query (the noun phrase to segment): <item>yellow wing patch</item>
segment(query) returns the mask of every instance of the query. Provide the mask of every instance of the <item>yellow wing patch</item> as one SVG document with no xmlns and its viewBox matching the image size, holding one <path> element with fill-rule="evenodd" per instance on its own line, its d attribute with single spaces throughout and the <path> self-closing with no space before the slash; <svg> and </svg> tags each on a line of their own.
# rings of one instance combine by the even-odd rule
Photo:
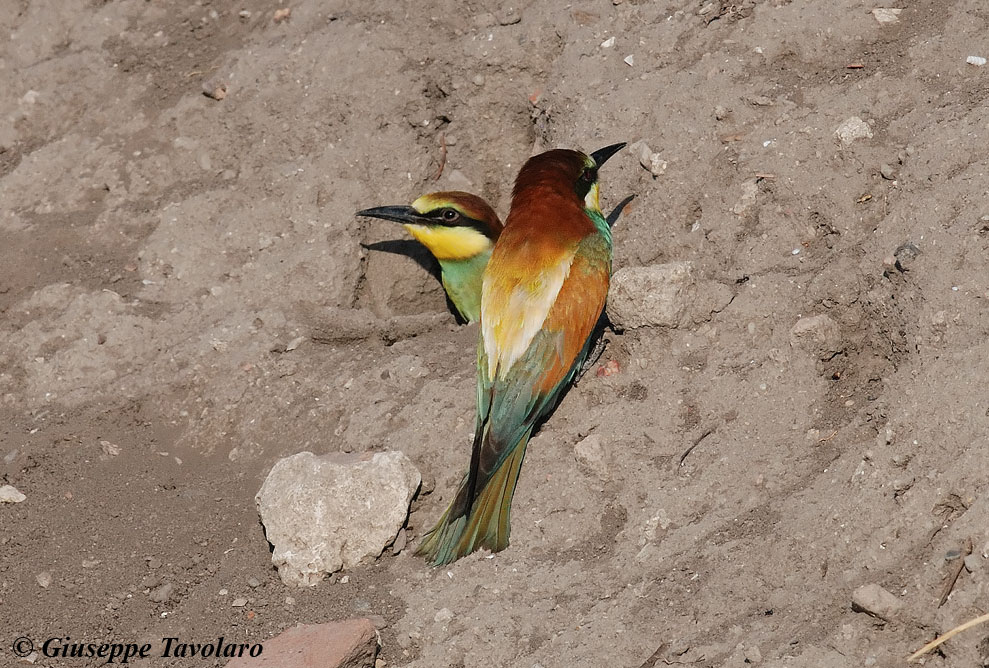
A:
<svg viewBox="0 0 989 668">
<path fill-rule="evenodd" d="M 459 227 L 429 226 L 414 224 L 403 225 L 413 237 L 426 246 L 438 260 L 462 260 L 469 259 L 490 248 L 493 243 L 480 232 L 470 227 Z"/>
<path fill-rule="evenodd" d="M 570 271 L 574 256 L 572 251 L 565 254 L 556 264 L 537 272 L 528 266 L 524 275 L 515 275 L 511 273 L 486 271 L 483 279 L 481 324 L 483 345 L 487 360 L 488 379 L 504 378 L 514 364 L 525 352 L 543 325 Z"/>
</svg>

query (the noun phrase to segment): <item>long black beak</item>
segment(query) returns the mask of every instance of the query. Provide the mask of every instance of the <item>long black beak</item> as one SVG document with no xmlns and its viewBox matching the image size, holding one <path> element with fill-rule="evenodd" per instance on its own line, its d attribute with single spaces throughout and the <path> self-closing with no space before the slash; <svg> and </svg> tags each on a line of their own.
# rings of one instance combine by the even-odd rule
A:
<svg viewBox="0 0 989 668">
<path fill-rule="evenodd" d="M 590 156 L 598 167 L 602 166 L 607 160 L 620 150 L 626 146 L 626 142 L 622 142 L 608 146 L 593 152 Z"/>
<path fill-rule="evenodd" d="M 355 215 L 362 216 L 373 217 L 405 224 L 422 224 L 422 215 L 410 206 L 382 206 L 358 211 Z"/>
</svg>

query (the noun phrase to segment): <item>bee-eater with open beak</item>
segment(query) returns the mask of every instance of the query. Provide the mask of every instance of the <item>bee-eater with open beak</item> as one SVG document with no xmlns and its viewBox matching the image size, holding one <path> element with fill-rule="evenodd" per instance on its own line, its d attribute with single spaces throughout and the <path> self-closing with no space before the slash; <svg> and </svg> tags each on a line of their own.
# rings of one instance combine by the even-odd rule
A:
<svg viewBox="0 0 989 668">
<path fill-rule="evenodd" d="M 358 211 L 357 215 L 373 217 L 399 222 L 437 258 L 441 269 L 441 280 L 448 296 L 465 322 L 473 322 L 479 320 L 482 277 L 494 244 L 502 229 L 501 221 L 491 206 L 482 198 L 466 192 L 451 191 L 430 193 L 419 198 L 410 206 L 385 206 Z M 634 195 L 624 198 L 606 217 L 609 226 L 613 227 L 626 205 L 633 199 Z"/>
<path fill-rule="evenodd" d="M 482 547 L 497 552 L 509 544 L 511 503 L 528 440 L 537 422 L 550 412 L 585 360 L 608 293 L 612 260 L 612 230 L 599 208 L 598 168 L 626 144 L 615 144 L 588 155 L 573 150 L 552 150 L 530 158 L 520 170 L 514 187 L 510 212 L 484 273 L 482 284 L 480 337 L 478 347 L 478 401 L 475 435 L 469 469 L 448 509 L 425 538 L 418 551 L 435 565 L 447 564 Z"/>
<path fill-rule="evenodd" d="M 502 229 L 502 223 L 493 209 L 481 198 L 465 192 L 450 191 L 427 194 L 415 200 L 411 206 L 385 206 L 358 211 L 357 215 L 374 217 L 402 223 L 408 232 L 426 247 L 439 262 L 442 282 L 448 296 L 464 320 L 472 323 L 480 318 L 481 280 L 495 242 Z"/>
</svg>

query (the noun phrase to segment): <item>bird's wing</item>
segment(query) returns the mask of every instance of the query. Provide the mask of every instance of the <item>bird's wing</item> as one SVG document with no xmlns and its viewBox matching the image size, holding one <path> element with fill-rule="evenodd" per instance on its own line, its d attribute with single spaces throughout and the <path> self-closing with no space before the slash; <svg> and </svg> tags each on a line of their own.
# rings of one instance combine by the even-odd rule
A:
<svg viewBox="0 0 989 668">
<path fill-rule="evenodd" d="M 486 360 L 485 372 L 489 378 L 504 378 L 528 348 L 543 325 L 570 271 L 577 247 L 552 248 L 545 244 L 523 242 L 513 248 L 512 256 L 495 257 L 484 274 L 482 290 L 481 340 Z"/>
<path fill-rule="evenodd" d="M 482 316 L 482 339 L 479 346 L 477 434 L 486 433 L 487 437 L 477 444 L 482 448 L 477 458 L 479 479 L 483 480 L 497 468 L 508 452 L 534 425 L 537 420 L 549 411 L 587 354 L 588 344 L 606 300 L 610 274 L 610 248 L 602 236 L 593 233 L 579 243 L 567 266 L 567 271 L 525 349 L 518 354 L 506 355 L 502 347 L 506 338 L 496 338 L 494 346 L 486 337 L 504 335 L 499 322 L 490 322 L 493 317 L 513 317 L 504 309 L 489 308 Z M 492 354 L 499 355 L 499 363 L 491 364 Z M 518 345 L 517 339 L 508 338 L 511 343 Z"/>
</svg>

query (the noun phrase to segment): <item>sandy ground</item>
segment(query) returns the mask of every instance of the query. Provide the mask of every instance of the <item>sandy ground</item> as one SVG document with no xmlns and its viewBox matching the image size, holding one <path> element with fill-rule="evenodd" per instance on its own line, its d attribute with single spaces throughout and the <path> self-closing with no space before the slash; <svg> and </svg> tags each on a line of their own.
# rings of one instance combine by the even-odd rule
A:
<svg viewBox="0 0 989 668">
<path fill-rule="evenodd" d="M 900 665 L 921 644 L 989 607 L 989 393 L 989 68 L 965 64 L 968 55 L 989 56 L 989 11 L 981 0 L 916 0 L 885 24 L 858 0 L 695 1 L 349 2 L 6 0 L 0 17 L 0 484 L 14 484 L 28 500 L 0 508 L 0 664 L 14 666 L 13 638 L 159 643 L 163 637 L 260 643 L 294 624 L 369 615 L 381 629 L 381 658 L 390 666 L 647 667 L 669 665 L 794 668 Z M 512 178 L 531 152 L 558 145 L 591 151 L 613 142 L 645 140 L 668 165 L 655 179 L 628 151 L 602 169 L 603 208 L 637 193 L 616 229 L 615 268 L 690 260 L 705 289 L 730 290 L 731 303 L 675 328 L 610 332 L 601 364 L 618 374 L 586 374 L 530 445 L 514 504 L 512 547 L 490 559 L 479 553 L 443 569 L 429 569 L 406 549 L 306 590 L 289 590 L 276 577 L 253 498 L 272 463 L 292 453 L 401 449 L 426 479 L 408 523 L 414 540 L 439 516 L 464 469 L 473 421 L 475 327 L 456 324 L 424 251 L 380 252 L 364 246 L 402 237 L 400 227 L 352 215 L 359 207 L 407 203 L 422 192 L 454 187 L 482 193 L 504 214 Z M 826 315 L 838 325 L 840 352 L 823 356 L 790 344 L 790 330 L 802 316 Z M 989 628 L 981 626 L 951 641 L 927 666 L 989 666 Z M 901 605 L 887 622 L 850 609 L 854 589 L 879 584 Z M 975 556 L 940 609 L 936 601 L 956 563 L 944 557 L 971 540 Z M 607 453 L 598 467 L 581 466 L 573 448 L 591 434 Z M 845 144 L 834 132 L 850 117 L 863 119 L 871 135 Z M 137 665 L 209 665 L 209 661 L 155 659 Z M 99 665 L 41 657 L 36 665 Z"/>
</svg>

